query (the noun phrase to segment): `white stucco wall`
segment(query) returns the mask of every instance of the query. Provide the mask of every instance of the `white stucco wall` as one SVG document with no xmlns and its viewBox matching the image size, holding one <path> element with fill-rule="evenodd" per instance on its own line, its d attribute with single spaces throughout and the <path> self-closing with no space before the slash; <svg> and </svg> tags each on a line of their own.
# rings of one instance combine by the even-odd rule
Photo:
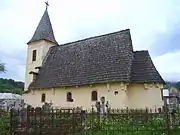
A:
<svg viewBox="0 0 180 135">
<path fill-rule="evenodd" d="M 55 45 L 55 44 L 48 42 L 44 40 L 39 40 L 41 41 L 35 41 L 29 44 L 28 45 L 27 53 L 26 64 L 25 80 L 25 88 L 24 90 L 26 91 L 30 83 L 32 82 L 33 76 L 34 75 L 28 73 L 31 71 L 35 71 L 35 72 L 39 70 L 35 69 L 35 67 L 43 65 L 42 64 L 42 62 L 48 51 L 50 47 Z M 36 50 L 36 61 L 32 61 L 32 58 L 33 50 Z"/>
<path fill-rule="evenodd" d="M 120 84 L 109 84 L 111 85 L 103 84 L 93 85 L 92 87 L 88 85 L 86 86 L 73 87 L 61 88 L 50 89 L 38 90 L 23 95 L 23 97 L 27 103 L 28 103 L 34 106 L 34 107 L 38 106 L 42 106 L 43 104 L 41 101 L 41 97 L 42 93 L 46 93 L 46 102 L 51 102 L 52 100 L 53 106 L 62 107 L 77 107 L 77 106 L 81 107 L 81 106 L 85 109 L 89 109 L 93 105 L 95 105 L 95 101 L 91 101 L 91 93 L 93 90 L 97 90 L 98 94 L 98 100 L 100 100 L 100 97 L 104 96 L 106 100 L 107 101 L 108 101 L 112 108 L 122 108 L 126 107 L 133 108 L 142 108 L 149 107 L 149 108 L 158 107 L 162 106 L 163 102 L 161 96 L 161 92 L 160 87 L 153 85 L 153 87 L 148 89 L 149 90 L 145 89 L 145 88 L 143 84 L 131 84 L 127 87 L 127 91 L 125 85 L 123 85 L 119 83 Z M 67 92 L 71 92 L 72 93 L 72 97 L 74 100 L 74 102 L 67 102 L 66 96 Z M 117 95 L 114 94 L 115 91 L 119 91 Z"/>
<path fill-rule="evenodd" d="M 145 86 L 144 85 L 136 84 L 132 84 L 128 87 L 128 91 L 129 107 L 132 108 L 144 108 L 146 107 L 154 109 L 157 108 L 161 107 L 163 104 L 163 102 L 161 94 L 161 88 L 164 86 L 160 85 L 155 85 L 153 84 Z"/>
</svg>

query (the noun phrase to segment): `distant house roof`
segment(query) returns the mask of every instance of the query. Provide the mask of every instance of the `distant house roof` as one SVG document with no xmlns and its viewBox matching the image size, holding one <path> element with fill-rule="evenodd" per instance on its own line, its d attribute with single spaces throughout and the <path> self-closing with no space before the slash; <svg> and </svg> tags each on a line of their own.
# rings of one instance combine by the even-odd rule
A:
<svg viewBox="0 0 180 135">
<path fill-rule="evenodd" d="M 46 9 L 39 23 L 37 28 L 36 29 L 36 30 L 32 38 L 28 43 L 32 43 L 30 42 L 41 40 L 45 40 L 53 43 L 58 44 L 56 40 L 55 39 L 52 27 L 48 13 L 47 8 Z"/>
<path fill-rule="evenodd" d="M 0 99 L 22 99 L 22 96 L 17 94 L 7 93 L 0 93 Z"/>
<path fill-rule="evenodd" d="M 124 30 L 108 34 L 85 39 L 78 41 L 57 46 L 51 47 L 46 57 L 43 62 L 43 64 L 35 81 L 29 85 L 29 89 L 50 88 L 54 87 L 67 86 L 72 86 L 81 85 L 102 83 L 115 82 L 143 83 L 165 83 L 164 81 L 156 69 L 149 55 L 148 51 L 138 51 L 134 52 L 133 50 L 130 32 L 129 28 L 128 30 Z"/>
</svg>

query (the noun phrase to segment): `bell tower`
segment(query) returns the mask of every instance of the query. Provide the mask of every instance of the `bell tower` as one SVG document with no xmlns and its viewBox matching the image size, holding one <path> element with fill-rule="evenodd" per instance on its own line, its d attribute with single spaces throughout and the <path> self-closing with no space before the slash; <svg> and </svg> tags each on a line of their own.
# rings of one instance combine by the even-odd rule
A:
<svg viewBox="0 0 180 135">
<path fill-rule="evenodd" d="M 48 13 L 48 4 L 46 1 L 46 8 L 42 17 L 37 27 L 33 36 L 29 42 L 26 44 L 28 45 L 27 52 L 26 66 L 25 79 L 25 86 L 24 90 L 27 91 L 30 84 L 31 83 L 32 83 L 38 74 L 38 72 L 40 69 L 42 65 L 42 63 L 50 47 L 58 45 L 58 44 L 55 39 L 52 26 L 51 23 Z"/>
</svg>

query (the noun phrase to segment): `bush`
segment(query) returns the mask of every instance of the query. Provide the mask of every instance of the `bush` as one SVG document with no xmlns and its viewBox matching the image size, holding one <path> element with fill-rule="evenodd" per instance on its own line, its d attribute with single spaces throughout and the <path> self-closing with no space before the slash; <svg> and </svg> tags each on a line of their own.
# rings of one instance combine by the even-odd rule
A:
<svg viewBox="0 0 180 135">
<path fill-rule="evenodd" d="M 1 109 L 0 112 L 0 135 L 10 135 L 10 117 L 9 113 Z"/>
</svg>

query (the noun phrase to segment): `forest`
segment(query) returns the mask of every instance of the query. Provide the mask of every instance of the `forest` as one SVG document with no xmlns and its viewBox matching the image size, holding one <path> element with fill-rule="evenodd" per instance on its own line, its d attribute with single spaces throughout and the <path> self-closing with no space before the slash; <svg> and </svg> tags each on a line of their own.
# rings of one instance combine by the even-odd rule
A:
<svg viewBox="0 0 180 135">
<path fill-rule="evenodd" d="M 8 79 L 0 78 L 0 93 L 5 93 L 5 92 L 9 93 L 22 94 L 24 87 L 24 82 L 16 81 L 12 79 Z"/>
</svg>

